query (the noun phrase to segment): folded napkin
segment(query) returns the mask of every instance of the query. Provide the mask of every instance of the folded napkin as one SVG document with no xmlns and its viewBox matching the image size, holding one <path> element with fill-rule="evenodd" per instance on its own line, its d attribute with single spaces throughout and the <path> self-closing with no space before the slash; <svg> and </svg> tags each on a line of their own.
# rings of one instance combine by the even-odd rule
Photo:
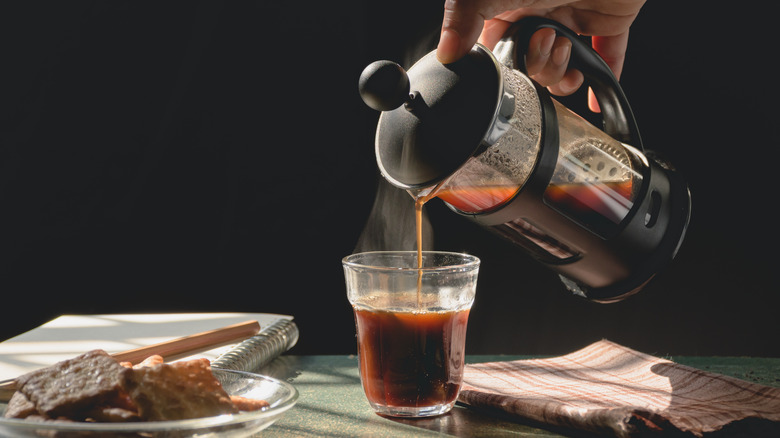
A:
<svg viewBox="0 0 780 438">
<path fill-rule="evenodd" d="M 466 365 L 463 389 L 459 397 L 460 402 L 476 407 L 498 410 L 544 425 L 621 437 L 645 436 L 660 433 L 681 436 L 780 436 L 780 389 L 752 383 L 726 376 L 703 371 L 649 355 L 603 340 L 568 355 L 553 358 L 472 364 Z"/>
</svg>

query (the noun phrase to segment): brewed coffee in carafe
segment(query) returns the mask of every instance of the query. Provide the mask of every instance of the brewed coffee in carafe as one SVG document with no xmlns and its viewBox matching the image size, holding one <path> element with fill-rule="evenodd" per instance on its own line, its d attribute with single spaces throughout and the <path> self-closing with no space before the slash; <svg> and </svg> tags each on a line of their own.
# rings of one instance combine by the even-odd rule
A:
<svg viewBox="0 0 780 438">
<path fill-rule="evenodd" d="M 544 200 L 548 205 L 600 235 L 610 235 L 629 213 L 642 180 L 643 163 L 633 147 L 618 142 L 554 100 L 560 131 L 558 159 L 549 184 L 544 192 Z M 463 214 L 481 214 L 499 207 L 514 197 L 530 176 L 538 147 L 538 134 L 532 126 L 524 130 L 515 129 L 482 153 L 470 160 L 437 189 L 436 196 Z M 526 113 L 516 120 L 528 121 L 535 118 Z"/>
<path fill-rule="evenodd" d="M 443 66 L 431 52 L 406 71 L 396 64 L 383 60 L 368 66 L 361 77 L 360 92 L 367 104 L 381 111 L 376 138 L 377 163 L 384 178 L 416 197 L 438 197 L 454 210 L 514 243 L 559 274 L 567 288 L 584 297 L 601 302 L 617 301 L 639 290 L 674 257 L 685 234 L 690 214 L 690 194 L 679 173 L 666 163 L 646 156 L 636 122 L 623 92 L 609 68 L 588 45 L 560 24 L 537 17 L 529 17 L 516 24 L 492 51 L 477 44 L 465 58 Z M 552 98 L 547 91 L 522 72 L 522 53 L 532 33 L 542 27 L 550 27 L 572 40 L 571 66 L 580 69 L 599 100 L 605 127 L 600 130 Z"/>
</svg>

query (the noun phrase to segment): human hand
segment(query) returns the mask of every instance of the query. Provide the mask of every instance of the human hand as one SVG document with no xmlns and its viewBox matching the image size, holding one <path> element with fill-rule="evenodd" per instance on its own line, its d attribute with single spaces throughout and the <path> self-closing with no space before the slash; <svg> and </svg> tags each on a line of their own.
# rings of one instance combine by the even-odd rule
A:
<svg viewBox="0 0 780 438">
<path fill-rule="evenodd" d="M 646 0 L 446 0 L 442 30 L 436 56 L 443 63 L 454 62 L 470 50 L 475 42 L 479 42 L 492 50 L 511 24 L 526 16 L 541 16 L 557 21 L 579 34 L 592 36 L 592 47 L 602 57 L 618 79 L 622 71 L 628 40 L 629 28 Z M 571 43 L 566 37 L 556 37 L 553 29 L 540 29 L 531 37 L 526 58 L 526 65 L 529 76 L 542 85 L 548 87 L 551 93 L 562 96 L 571 94 L 582 85 L 584 78 L 579 71 L 567 68 L 571 50 Z M 598 106 L 591 92 L 589 96 L 589 107 L 598 112 Z"/>
</svg>

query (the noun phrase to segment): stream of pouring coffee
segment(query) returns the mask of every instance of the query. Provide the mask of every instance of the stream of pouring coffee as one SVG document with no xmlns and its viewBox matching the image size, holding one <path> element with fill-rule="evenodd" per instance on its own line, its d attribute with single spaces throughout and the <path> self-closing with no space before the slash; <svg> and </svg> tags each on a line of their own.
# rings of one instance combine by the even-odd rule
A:
<svg viewBox="0 0 780 438">
<path fill-rule="evenodd" d="M 423 237 L 422 233 L 423 215 L 423 207 L 425 203 L 436 196 L 444 182 L 441 182 L 425 195 L 413 195 L 415 203 L 415 218 L 417 249 L 417 266 L 418 270 L 417 287 L 417 306 L 421 311 L 422 303 L 421 294 L 422 286 L 423 250 Z"/>
</svg>

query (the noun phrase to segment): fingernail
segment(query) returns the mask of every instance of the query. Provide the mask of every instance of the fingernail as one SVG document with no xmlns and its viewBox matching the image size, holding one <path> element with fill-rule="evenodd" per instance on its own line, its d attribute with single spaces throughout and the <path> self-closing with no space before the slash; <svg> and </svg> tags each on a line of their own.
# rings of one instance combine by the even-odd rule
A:
<svg viewBox="0 0 780 438">
<path fill-rule="evenodd" d="M 455 61 L 460 45 L 460 37 L 456 32 L 448 29 L 444 29 L 441 34 L 437 49 L 437 57 L 440 62 L 444 64 L 447 64 Z"/>
<path fill-rule="evenodd" d="M 559 66 L 567 65 L 570 56 L 571 50 L 571 42 L 567 40 L 566 43 L 556 48 L 552 53 L 551 58 L 553 63 Z"/>
</svg>

